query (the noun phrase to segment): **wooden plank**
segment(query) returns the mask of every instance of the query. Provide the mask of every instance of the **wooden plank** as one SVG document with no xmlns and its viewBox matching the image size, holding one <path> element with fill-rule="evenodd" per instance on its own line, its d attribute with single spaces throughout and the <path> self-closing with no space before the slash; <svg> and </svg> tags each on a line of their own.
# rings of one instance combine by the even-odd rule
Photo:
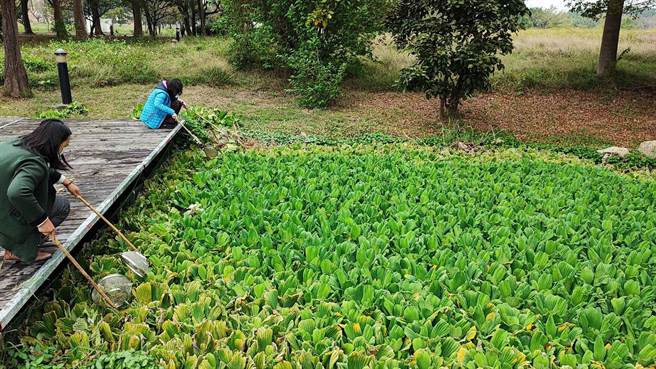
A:
<svg viewBox="0 0 656 369">
<path fill-rule="evenodd" d="M 74 169 L 67 176 L 75 178 L 88 200 L 102 212 L 106 212 L 164 149 L 178 132 L 180 127 L 170 130 L 150 130 L 138 122 L 68 122 L 74 134 L 70 149 L 66 153 Z M 18 264 L 4 266 L 0 272 L 0 331 L 8 324 L 64 259 L 64 254 L 56 252 L 51 259 L 41 265 L 37 264 L 28 265 Z M 71 212 L 68 219 L 57 230 L 68 251 L 74 249 L 98 220 L 96 216 L 76 200 L 71 199 Z M 0 120 L 0 140 L 30 132 L 38 122 L 32 121 L 14 121 Z M 60 189 L 59 195 L 71 197 Z"/>
</svg>

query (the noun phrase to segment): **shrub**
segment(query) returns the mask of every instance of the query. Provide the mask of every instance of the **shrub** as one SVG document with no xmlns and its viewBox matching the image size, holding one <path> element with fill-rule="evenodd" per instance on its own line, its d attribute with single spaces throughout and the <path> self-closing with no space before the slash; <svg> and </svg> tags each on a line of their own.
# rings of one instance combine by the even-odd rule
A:
<svg viewBox="0 0 656 369">
<path fill-rule="evenodd" d="M 457 116 L 459 107 L 463 99 L 471 96 L 477 91 L 488 89 L 491 85 L 490 78 L 495 71 L 504 68 L 500 56 L 511 53 L 513 48 L 512 34 L 520 29 L 519 18 L 529 12 L 523 0 L 450 0 L 437 2 L 428 0 L 400 0 L 393 14 L 388 20 L 399 48 L 407 49 L 418 58 L 413 66 L 404 70 L 401 77 L 402 84 L 412 88 L 421 88 L 426 94 L 427 98 L 439 98 L 443 118 Z"/>
<path fill-rule="evenodd" d="M 271 28 L 266 26 L 256 28 L 249 32 L 233 34 L 234 43 L 229 48 L 229 62 L 239 69 L 250 69 L 256 67 L 261 67 L 265 69 L 270 69 L 276 67 L 281 66 L 279 55 L 280 50 L 277 44 L 275 37 Z"/>
<path fill-rule="evenodd" d="M 371 40 L 383 27 L 384 15 L 388 7 L 388 0 L 355 0 L 351 1 L 329 0 L 318 2 L 311 2 L 299 0 L 280 0 L 269 2 L 263 2 L 255 0 L 229 0 L 222 3 L 226 10 L 226 16 L 230 18 L 232 26 L 231 33 L 235 40 L 231 60 L 238 67 L 262 66 L 264 67 L 279 66 L 290 69 L 292 73 L 292 91 L 301 94 L 300 102 L 304 105 L 315 107 L 325 107 L 338 95 L 337 91 L 342 81 L 344 65 L 347 65 L 358 56 L 369 56 L 371 52 Z M 321 84 L 317 88 L 313 88 L 312 83 Z M 302 82 L 302 78 L 311 78 L 306 82 Z"/>
<path fill-rule="evenodd" d="M 313 52 L 299 52 L 290 57 L 289 65 L 296 72 L 290 77 L 291 91 L 299 96 L 298 100 L 301 106 L 312 108 L 324 108 L 331 104 L 340 94 L 340 86 L 344 77 L 346 69 L 346 63 L 336 65 L 330 61 L 326 62 L 322 61 Z"/>
<path fill-rule="evenodd" d="M 45 111 L 38 113 L 37 116 L 38 119 L 65 119 L 73 117 L 80 117 L 84 116 L 88 114 L 88 110 L 82 103 L 75 101 L 70 104 L 61 106 L 61 107 L 49 109 Z"/>
</svg>

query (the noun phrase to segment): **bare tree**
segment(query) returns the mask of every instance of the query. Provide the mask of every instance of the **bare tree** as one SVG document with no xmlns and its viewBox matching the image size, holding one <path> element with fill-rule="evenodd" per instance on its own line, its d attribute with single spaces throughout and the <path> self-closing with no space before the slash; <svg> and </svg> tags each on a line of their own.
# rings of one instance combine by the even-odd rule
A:
<svg viewBox="0 0 656 369">
<path fill-rule="evenodd" d="M 146 17 L 146 21 L 148 26 L 148 30 L 151 37 L 155 37 L 158 33 L 158 29 L 160 24 L 162 20 L 175 14 L 175 9 L 174 9 L 170 0 L 149 0 L 144 2 L 144 12 Z"/>
<path fill-rule="evenodd" d="M 14 97 L 27 97 L 31 95 L 26 71 L 22 61 L 20 46 L 17 40 L 17 32 L 18 34 L 16 15 L 16 9 L 14 0 L 2 0 L 1 11 L 3 18 L 2 24 L 4 51 L 4 93 L 9 96 Z"/>
</svg>

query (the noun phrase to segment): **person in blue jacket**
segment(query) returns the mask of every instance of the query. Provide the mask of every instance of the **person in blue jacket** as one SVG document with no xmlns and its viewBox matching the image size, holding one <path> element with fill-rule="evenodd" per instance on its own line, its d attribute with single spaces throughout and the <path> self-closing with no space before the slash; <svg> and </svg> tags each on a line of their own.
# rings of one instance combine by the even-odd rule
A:
<svg viewBox="0 0 656 369">
<path fill-rule="evenodd" d="M 177 116 L 180 111 L 187 104 L 179 98 L 183 91 L 183 83 L 178 79 L 173 79 L 169 81 L 163 79 L 150 94 L 145 104 L 139 119 L 147 126 L 152 129 L 165 128 L 171 128 L 175 126 L 177 122 Z"/>
</svg>

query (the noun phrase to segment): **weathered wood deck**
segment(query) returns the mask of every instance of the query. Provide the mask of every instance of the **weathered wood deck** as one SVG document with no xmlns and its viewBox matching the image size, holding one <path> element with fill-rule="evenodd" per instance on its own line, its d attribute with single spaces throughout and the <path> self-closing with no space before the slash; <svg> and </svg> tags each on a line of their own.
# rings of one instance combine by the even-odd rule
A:
<svg viewBox="0 0 656 369">
<path fill-rule="evenodd" d="M 168 145 L 178 131 L 179 127 L 173 130 L 149 130 L 139 122 L 100 121 L 98 122 L 70 122 L 69 126 L 73 132 L 71 143 L 65 154 L 73 169 L 65 174 L 77 183 L 86 199 L 102 212 L 107 211 L 124 192 Z M 58 250 L 49 261 L 29 265 L 22 263 L 5 263 L 0 270 L 0 333 L 9 323 L 56 269 L 65 258 Z M 75 248 L 98 220 L 96 216 L 63 189 L 59 189 L 58 195 L 67 196 L 71 202 L 71 212 L 68 218 L 58 229 L 58 237 L 70 251 Z M 35 128 L 38 122 L 8 118 L 0 118 L 0 141 L 26 134 Z M 4 251 L 0 251 L 1 258 Z"/>
</svg>

